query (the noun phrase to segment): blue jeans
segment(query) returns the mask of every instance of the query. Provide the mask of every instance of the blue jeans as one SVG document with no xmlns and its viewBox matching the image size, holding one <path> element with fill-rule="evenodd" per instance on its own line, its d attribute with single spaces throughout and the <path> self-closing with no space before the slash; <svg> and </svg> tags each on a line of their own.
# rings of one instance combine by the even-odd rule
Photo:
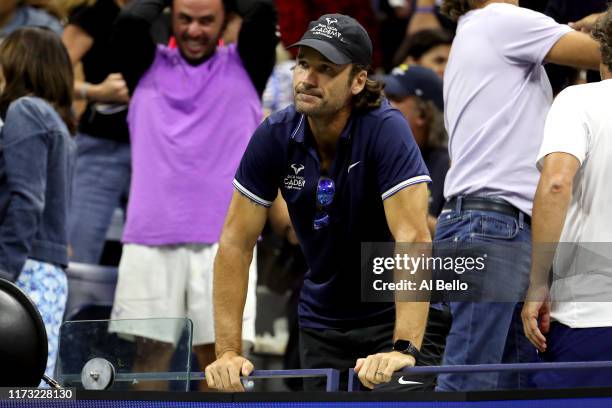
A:
<svg viewBox="0 0 612 408">
<path fill-rule="evenodd" d="M 486 269 L 476 278 L 482 280 L 480 288 L 477 292 L 482 298 L 450 302 L 452 324 L 447 340 L 443 361 L 443 365 L 465 365 L 528 362 L 534 362 L 537 358 L 535 349 L 524 336 L 520 315 L 524 293 L 528 286 L 531 256 L 531 231 L 522 214 L 519 218 L 495 212 L 483 211 L 461 210 L 459 199 L 458 209 L 442 212 L 438 220 L 434 242 L 434 252 L 438 246 L 456 245 L 457 251 L 461 251 L 463 256 L 473 248 L 479 248 L 473 256 L 480 256 L 486 251 Z M 531 386 L 530 375 L 525 373 L 494 373 L 439 374 L 436 391 L 458 391 L 525 388 Z"/>
<path fill-rule="evenodd" d="M 77 159 L 74 176 L 72 205 L 69 215 L 69 241 L 72 247 L 72 261 L 95 264 L 99 263 L 104 246 L 107 231 L 115 208 L 125 205 L 129 191 L 131 172 L 130 144 L 79 134 L 76 139 L 77 147 Z"/>
</svg>

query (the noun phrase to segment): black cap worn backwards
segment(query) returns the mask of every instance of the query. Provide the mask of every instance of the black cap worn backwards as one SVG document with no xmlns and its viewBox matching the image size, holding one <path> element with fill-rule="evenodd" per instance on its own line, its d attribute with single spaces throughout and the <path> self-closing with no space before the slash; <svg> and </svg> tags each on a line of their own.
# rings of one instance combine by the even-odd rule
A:
<svg viewBox="0 0 612 408">
<path fill-rule="evenodd" d="M 307 30 L 300 40 L 289 47 L 304 46 L 310 47 L 319 52 L 331 62 L 339 65 L 353 63 L 368 66 L 372 63 L 372 42 L 366 30 L 354 18 L 340 14 L 327 14 L 320 17 L 318 20 L 310 22 Z"/>
</svg>

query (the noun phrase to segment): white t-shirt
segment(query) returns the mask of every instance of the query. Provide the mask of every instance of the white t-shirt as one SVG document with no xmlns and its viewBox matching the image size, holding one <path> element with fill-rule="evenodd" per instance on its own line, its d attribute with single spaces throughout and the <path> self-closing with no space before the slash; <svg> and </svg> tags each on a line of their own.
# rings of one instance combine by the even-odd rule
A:
<svg viewBox="0 0 612 408">
<path fill-rule="evenodd" d="M 537 166 L 541 168 L 545 156 L 554 152 L 563 152 L 576 156 L 581 165 L 575 177 L 572 198 L 553 265 L 554 279 L 551 294 L 553 300 L 552 317 L 569 327 L 599 327 L 612 326 L 612 126 L 612 79 L 601 82 L 575 86 L 566 89 L 557 97 L 550 110 L 546 122 L 543 142 L 538 157 Z"/>
<path fill-rule="evenodd" d="M 505 3 L 493 3 L 483 8 L 470 11 L 459 19 L 457 33 L 452 45 L 444 80 L 445 122 L 449 137 L 449 149 L 452 165 L 446 177 L 444 194 L 447 199 L 459 195 L 482 195 L 502 198 L 530 215 L 539 174 L 533 165 L 540 145 L 545 119 L 552 100 L 552 91 L 549 80 L 542 65 L 544 59 L 555 43 L 572 29 L 540 13 Z"/>
</svg>

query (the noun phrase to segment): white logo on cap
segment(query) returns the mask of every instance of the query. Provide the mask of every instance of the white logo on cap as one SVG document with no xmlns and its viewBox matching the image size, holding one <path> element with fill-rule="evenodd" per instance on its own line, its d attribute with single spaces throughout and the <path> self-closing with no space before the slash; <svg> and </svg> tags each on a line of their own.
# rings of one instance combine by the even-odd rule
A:
<svg viewBox="0 0 612 408">
<path fill-rule="evenodd" d="M 335 18 L 326 18 L 327 24 L 323 24 L 319 23 L 314 27 L 310 30 L 313 35 L 320 35 L 330 39 L 335 38 L 343 42 L 344 42 L 342 35 L 338 29 L 338 28 L 333 25 L 339 21 Z"/>
</svg>

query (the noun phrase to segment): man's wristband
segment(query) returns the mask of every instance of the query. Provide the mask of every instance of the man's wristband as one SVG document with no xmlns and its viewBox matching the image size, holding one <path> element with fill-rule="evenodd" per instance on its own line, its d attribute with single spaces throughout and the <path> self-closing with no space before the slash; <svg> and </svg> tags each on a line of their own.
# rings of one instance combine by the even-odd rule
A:
<svg viewBox="0 0 612 408">
<path fill-rule="evenodd" d="M 87 100 L 88 91 L 89 87 L 89 84 L 85 82 L 83 82 L 81 86 L 80 93 L 81 99 L 86 100 Z"/>
<path fill-rule="evenodd" d="M 433 6 L 425 6 L 423 7 L 418 7 L 415 9 L 415 13 L 425 13 L 429 14 L 430 13 L 434 13 L 435 9 L 435 7 Z"/>
</svg>

